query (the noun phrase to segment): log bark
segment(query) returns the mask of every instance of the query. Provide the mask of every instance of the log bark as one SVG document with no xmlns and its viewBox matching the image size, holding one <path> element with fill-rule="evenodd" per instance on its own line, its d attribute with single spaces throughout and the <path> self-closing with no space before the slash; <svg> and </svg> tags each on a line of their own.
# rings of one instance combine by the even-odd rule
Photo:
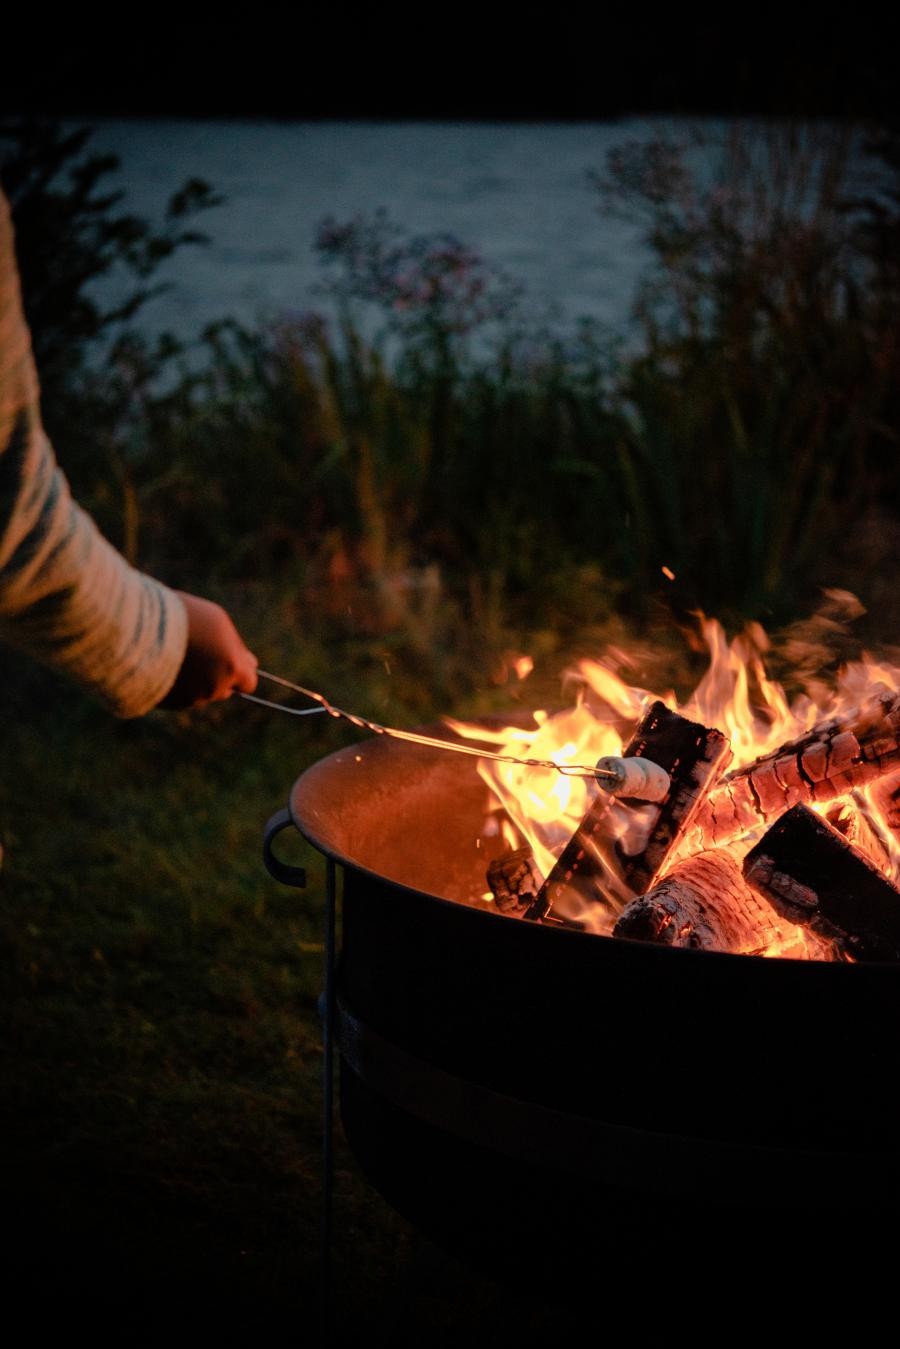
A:
<svg viewBox="0 0 900 1349">
<path fill-rule="evenodd" d="M 626 907 L 615 925 L 614 936 L 669 946 L 748 954 L 763 954 L 769 951 L 809 959 L 836 959 L 831 944 L 816 937 L 808 940 L 799 928 L 778 915 L 766 899 L 753 892 L 743 879 L 740 858 L 731 849 L 725 848 L 702 853 L 676 864 L 656 886 Z"/>
<path fill-rule="evenodd" d="M 885 693 L 844 718 L 829 721 L 752 763 L 727 774 L 712 790 L 696 816 L 687 847 L 694 851 L 726 842 L 746 832 L 774 822 L 785 811 L 798 804 L 827 802 L 866 785 L 900 766 L 900 695 Z"/>
<path fill-rule="evenodd" d="M 840 944 L 841 948 L 854 959 L 900 960 L 900 891 L 890 882 L 827 821 L 801 804 L 785 813 L 746 855 L 743 868 L 746 883 L 766 898 L 782 916 Z"/>
<path fill-rule="evenodd" d="M 725 768 L 732 755 L 727 741 L 720 731 L 702 726 L 670 711 L 662 702 L 656 702 L 646 711 L 622 757 L 641 757 L 656 763 L 669 774 L 671 786 L 659 804 L 637 803 L 647 816 L 640 848 L 628 854 L 609 837 L 608 818 L 612 797 L 600 792 L 557 861 L 527 917 L 542 918 L 567 892 L 575 891 L 583 903 L 600 903 L 609 909 L 611 892 L 633 896 L 647 890 L 690 824 L 709 785 Z"/>
</svg>

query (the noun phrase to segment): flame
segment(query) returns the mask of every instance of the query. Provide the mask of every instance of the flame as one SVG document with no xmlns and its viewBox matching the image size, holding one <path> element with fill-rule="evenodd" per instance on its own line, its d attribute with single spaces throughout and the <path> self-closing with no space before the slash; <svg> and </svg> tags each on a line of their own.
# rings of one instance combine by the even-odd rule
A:
<svg viewBox="0 0 900 1349">
<path fill-rule="evenodd" d="M 900 691 L 900 669 L 866 655 L 842 668 L 831 686 L 820 678 L 806 679 L 806 690 L 790 698 L 782 685 L 768 675 L 763 659 L 771 644 L 760 625 L 752 624 L 730 642 L 720 622 L 698 614 L 699 636 L 710 658 L 706 671 L 689 697 L 681 704 L 672 691 L 657 694 L 626 682 L 613 666 L 628 662 L 619 651 L 600 659 L 581 659 L 563 678 L 575 691 L 574 705 L 562 711 L 535 710 L 532 727 L 504 727 L 487 733 L 484 727 L 449 721 L 458 735 L 488 743 L 510 756 L 543 760 L 562 765 L 591 764 L 604 755 L 619 755 L 649 703 L 657 698 L 685 717 L 724 732 L 732 748 L 731 770 L 742 767 L 806 732 L 822 720 L 846 714 L 877 693 Z M 503 834 L 510 847 L 530 846 L 539 874 L 545 879 L 601 789 L 593 779 L 563 776 L 552 769 L 481 760 L 477 770 L 490 790 L 492 807 L 502 809 L 505 824 Z M 611 802 L 605 834 L 627 853 L 637 850 L 653 813 Z M 896 884 L 900 879 L 900 846 L 888 829 L 876 830 L 883 852 L 876 862 Z M 612 884 L 610 914 L 595 919 L 596 930 L 609 931 L 619 899 Z M 765 952 L 769 955 L 796 955 L 803 946 L 802 934 L 794 944 Z M 854 807 L 875 808 L 867 792 L 857 792 Z M 534 664 L 522 656 L 515 667 L 519 671 Z M 825 814 L 834 804 L 814 807 Z"/>
</svg>

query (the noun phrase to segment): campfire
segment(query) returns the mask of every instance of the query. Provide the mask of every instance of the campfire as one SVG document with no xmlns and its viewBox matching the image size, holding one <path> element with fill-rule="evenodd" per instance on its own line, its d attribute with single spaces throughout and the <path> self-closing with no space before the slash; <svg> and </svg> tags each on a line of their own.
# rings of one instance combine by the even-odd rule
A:
<svg viewBox="0 0 900 1349">
<path fill-rule="evenodd" d="M 519 919 L 665 945 L 820 961 L 899 960 L 900 949 L 900 669 L 865 657 L 844 667 L 830 688 L 819 683 L 793 699 L 765 672 L 765 634 L 756 626 L 729 643 L 717 621 L 700 620 L 710 665 L 692 696 L 681 706 L 672 692 L 657 695 L 625 683 L 608 662 L 583 660 L 569 675 L 578 688 L 574 707 L 558 713 L 533 712 L 533 727 L 486 731 L 485 726 L 450 722 L 457 734 L 493 746 L 511 758 L 547 760 L 564 771 L 486 759 L 477 768 L 490 792 L 482 839 L 489 887 L 481 901 Z M 596 777 L 568 775 L 565 767 L 597 764 Z"/>
</svg>

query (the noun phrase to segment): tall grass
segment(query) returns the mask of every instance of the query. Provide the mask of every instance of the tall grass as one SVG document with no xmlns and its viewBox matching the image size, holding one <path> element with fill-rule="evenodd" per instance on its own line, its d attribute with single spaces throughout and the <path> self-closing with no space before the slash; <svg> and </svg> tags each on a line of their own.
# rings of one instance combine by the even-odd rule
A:
<svg viewBox="0 0 900 1349">
<path fill-rule="evenodd" d="M 207 578 L 275 580 L 334 610 L 356 591 L 374 629 L 409 619 L 426 645 L 439 612 L 466 612 L 491 631 L 511 622 L 568 627 L 623 607 L 637 615 L 658 597 L 732 616 L 788 618 L 824 585 L 874 586 L 889 608 L 892 594 L 877 578 L 896 557 L 900 477 L 897 458 L 896 204 L 890 139 L 866 150 L 856 129 L 740 125 L 723 141 L 714 173 L 674 143 L 624 145 L 593 178 L 603 206 L 642 217 L 655 262 L 636 300 L 637 339 L 624 348 L 588 324 L 568 333 L 531 330 L 514 286 L 451 236 L 410 237 L 383 216 L 324 223 L 317 240 L 332 317 L 306 313 L 255 332 L 224 323 L 205 335 L 206 362 L 158 389 L 162 354 L 131 338 L 119 341 L 102 373 L 79 380 L 86 435 L 106 448 L 90 462 L 76 454 L 76 478 L 109 531 L 142 562 L 195 585 Z"/>
<path fill-rule="evenodd" d="M 733 616 L 788 618 L 824 584 L 876 589 L 878 603 L 898 613 L 883 575 L 896 560 L 900 486 L 897 453 L 898 155 L 894 138 L 845 125 L 737 124 L 698 160 L 690 145 L 663 140 L 621 146 L 592 178 L 601 209 L 626 211 L 642 220 L 654 262 L 635 301 L 636 337 L 625 348 L 591 326 L 551 333 L 531 326 L 516 286 L 451 235 L 410 236 L 383 215 L 324 222 L 316 240 L 331 317 L 309 312 L 252 332 L 226 322 L 204 335 L 205 360 L 183 363 L 173 343 L 150 346 L 125 329 L 100 367 L 77 356 L 85 342 L 140 309 L 155 267 L 173 248 L 199 239 L 182 218 L 215 200 L 204 184 L 185 185 L 157 232 L 128 217 L 110 218 L 118 198 L 97 195 L 107 161 L 74 162 L 69 193 L 54 184 L 83 141 L 29 140 L 4 174 L 17 193 L 24 237 L 61 220 L 78 244 L 56 285 L 39 287 L 24 277 L 53 373 L 45 411 L 79 491 L 129 557 L 187 584 L 251 579 L 285 585 L 327 610 L 346 608 L 351 590 L 376 630 L 408 621 L 426 646 L 441 615 L 468 613 L 471 621 L 498 635 L 505 622 L 567 628 L 623 607 L 638 615 L 657 598 Z M 130 259 L 138 287 L 119 313 L 67 303 L 55 321 L 48 294 L 71 296 L 78 280 Z M 26 249 L 26 257 L 55 257 L 45 237 Z M 77 355 L 69 370 L 59 364 L 68 336 Z"/>
</svg>

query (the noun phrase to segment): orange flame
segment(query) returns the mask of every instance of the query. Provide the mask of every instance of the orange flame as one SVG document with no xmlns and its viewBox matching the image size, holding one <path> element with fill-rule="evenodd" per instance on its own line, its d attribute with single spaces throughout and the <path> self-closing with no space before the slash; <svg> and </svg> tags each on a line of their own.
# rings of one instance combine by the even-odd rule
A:
<svg viewBox="0 0 900 1349">
<path fill-rule="evenodd" d="M 486 736 L 484 728 L 454 721 L 449 723 L 460 736 L 489 742 L 508 755 L 548 760 L 563 765 L 592 763 L 604 755 L 618 755 L 649 703 L 657 697 L 687 718 L 721 730 L 731 742 L 733 769 L 744 766 L 811 729 L 824 718 L 844 715 L 878 692 L 900 690 L 900 669 L 866 656 L 843 667 L 831 688 L 820 681 L 808 684 L 809 691 L 790 699 L 781 684 L 769 678 L 762 658 L 770 645 L 762 628 L 755 623 L 729 642 L 720 622 L 700 616 L 700 635 L 709 654 L 709 666 L 691 696 L 682 704 L 671 691 L 658 695 L 627 683 L 613 670 L 611 658 L 581 661 L 564 676 L 576 689 L 575 705 L 560 712 L 535 711 L 533 728 L 505 727 Z M 482 760 L 477 770 L 489 788 L 493 808 L 502 807 L 515 833 L 509 846 L 529 845 L 540 873 L 545 879 L 601 789 L 590 779 L 561 776 L 553 770 Z M 622 839 L 632 827 L 640 827 L 640 813 L 614 802 L 610 809 L 610 836 Z M 891 856 L 890 879 L 900 881 L 900 849 L 892 836 L 885 845 Z M 794 954 L 787 950 L 767 954 Z"/>
</svg>

